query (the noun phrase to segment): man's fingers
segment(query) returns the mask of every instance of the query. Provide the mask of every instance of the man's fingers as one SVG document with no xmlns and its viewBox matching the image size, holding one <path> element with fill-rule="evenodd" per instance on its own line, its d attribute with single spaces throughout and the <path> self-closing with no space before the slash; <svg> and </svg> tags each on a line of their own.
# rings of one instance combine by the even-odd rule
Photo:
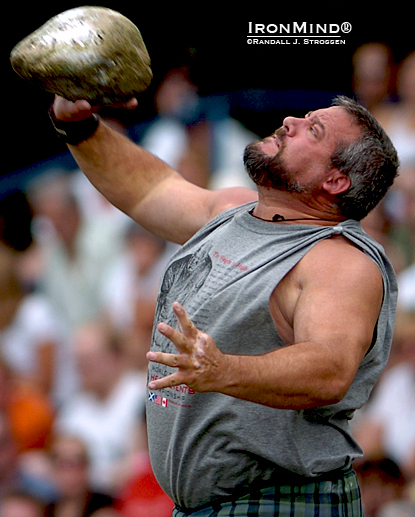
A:
<svg viewBox="0 0 415 517">
<path fill-rule="evenodd" d="M 173 303 L 173 309 L 175 313 L 178 320 L 179 327 L 181 331 L 187 338 L 192 339 L 196 339 L 198 331 L 194 324 L 188 316 L 186 311 L 177 301 Z"/>
<path fill-rule="evenodd" d="M 159 363 L 172 368 L 177 368 L 176 372 L 163 378 L 152 381 L 148 384 L 149 388 L 154 390 L 188 383 L 192 374 L 192 370 L 197 370 L 200 366 L 195 354 L 199 334 L 198 330 L 190 319 L 182 306 L 177 301 L 173 305 L 174 312 L 177 316 L 179 331 L 162 322 L 157 325 L 157 330 L 171 341 L 177 349 L 180 354 L 173 354 L 151 351 L 147 353 L 147 360 L 154 362 Z"/>
<path fill-rule="evenodd" d="M 168 338 L 176 347 L 180 353 L 185 353 L 190 354 L 193 350 L 194 346 L 188 339 L 185 334 L 174 329 L 168 325 L 164 323 L 159 323 L 157 327 L 158 331 Z"/>
<path fill-rule="evenodd" d="M 184 383 L 181 381 L 179 376 L 176 372 L 172 374 L 163 378 L 148 382 L 148 388 L 151 390 L 158 390 L 174 386 L 178 386 Z"/>
<path fill-rule="evenodd" d="M 85 100 L 79 100 L 75 102 L 72 102 L 59 96 L 55 96 L 53 107 L 54 114 L 56 119 L 64 121 L 78 121 L 83 120 L 90 117 L 92 112 L 95 111 L 89 103 Z"/>
<path fill-rule="evenodd" d="M 159 363 L 171 367 L 184 369 L 188 369 L 192 366 L 192 362 L 190 358 L 187 354 L 171 354 L 160 352 L 147 352 L 147 359 L 153 362 Z"/>
<path fill-rule="evenodd" d="M 58 120 L 67 121 L 79 121 L 90 117 L 92 113 L 97 113 L 102 106 L 93 106 L 86 100 L 78 100 L 73 102 L 57 95 L 55 98 L 53 107 L 55 116 Z M 122 108 L 130 110 L 135 109 L 138 103 L 137 99 L 134 97 L 125 102 L 114 105 L 111 107 L 118 108 Z"/>
<path fill-rule="evenodd" d="M 146 354 L 148 360 L 177 370 L 164 378 L 151 380 L 148 385 L 150 389 L 161 389 L 172 386 L 177 386 L 183 384 L 196 391 L 211 391 L 216 386 L 223 354 L 219 350 L 211 337 L 205 333 L 197 329 L 182 306 L 178 302 L 174 302 L 173 308 L 178 320 L 180 331 L 176 330 L 163 322 L 158 324 L 156 329 L 174 344 L 179 353 L 175 354 L 151 351 Z"/>
<path fill-rule="evenodd" d="M 137 107 L 138 103 L 137 99 L 134 97 L 130 99 L 121 107 L 123 107 L 130 110 L 134 109 Z"/>
<path fill-rule="evenodd" d="M 158 352 L 147 352 L 147 359 L 150 361 L 162 364 L 168 366 L 178 368 L 178 371 L 160 379 L 150 381 L 148 384 L 149 389 L 158 390 L 173 386 L 177 386 L 185 383 L 184 373 L 183 370 L 188 370 L 191 366 L 191 361 L 188 355 L 177 355 Z"/>
</svg>

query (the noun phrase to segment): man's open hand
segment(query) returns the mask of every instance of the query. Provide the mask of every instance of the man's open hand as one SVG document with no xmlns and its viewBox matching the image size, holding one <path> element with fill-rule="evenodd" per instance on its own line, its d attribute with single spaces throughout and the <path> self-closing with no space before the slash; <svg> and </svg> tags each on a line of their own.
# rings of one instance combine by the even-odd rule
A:
<svg viewBox="0 0 415 517">
<path fill-rule="evenodd" d="M 147 360 L 178 369 L 175 373 L 149 383 L 149 389 L 154 390 L 184 384 L 198 392 L 218 391 L 219 382 L 223 375 L 226 356 L 219 350 L 211 337 L 207 334 L 198 330 L 188 316 L 185 310 L 178 302 L 174 302 L 173 308 L 178 320 L 179 332 L 164 323 L 159 323 L 157 327 L 158 331 L 169 339 L 176 347 L 180 354 L 171 354 L 159 352 L 147 352 Z"/>
</svg>

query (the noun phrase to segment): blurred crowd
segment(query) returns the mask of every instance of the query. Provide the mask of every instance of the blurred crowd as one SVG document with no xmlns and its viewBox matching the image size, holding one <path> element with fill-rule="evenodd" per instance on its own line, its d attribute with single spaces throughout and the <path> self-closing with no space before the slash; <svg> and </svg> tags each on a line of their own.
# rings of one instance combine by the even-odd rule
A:
<svg viewBox="0 0 415 517">
<path fill-rule="evenodd" d="M 364 229 L 383 245 L 398 275 L 398 310 L 393 347 L 388 365 L 377 384 L 367 405 L 358 412 L 354 420 L 354 434 L 364 451 L 364 456 L 355 464 L 360 480 L 366 517 L 404 517 L 415 516 L 415 52 L 410 53 L 401 63 L 395 63 L 391 49 L 381 43 L 370 43 L 358 48 L 353 59 L 353 86 L 356 98 L 373 113 L 388 133 L 398 152 L 401 164 L 399 176 L 384 200 L 362 223 Z"/>
<path fill-rule="evenodd" d="M 137 517 L 170 517 L 173 504 L 156 483 L 148 457 L 145 415 L 147 353 L 150 343 L 159 278 L 176 247 L 151 235 L 109 204 L 88 182 L 80 171 L 66 171 L 54 168 L 32 179 L 24 193 L 33 215 L 31 221 L 31 243 L 25 250 L 16 250 L 8 240 L 4 220 L 0 215 L 0 357 L 0 517 Z M 400 175 L 387 197 L 363 222 L 364 229 L 384 246 L 398 274 L 400 293 L 395 339 L 390 360 L 367 405 L 357 413 L 353 423 L 355 435 L 365 452 L 355 466 L 360 479 L 366 517 L 407 517 L 415 515 L 415 51 L 397 64 L 391 51 L 385 44 L 369 43 L 359 48 L 353 56 L 353 88 L 356 98 L 377 116 L 395 144 L 401 159 Z M 242 156 L 245 145 L 258 138 L 233 117 L 209 117 L 205 103 L 191 77 L 187 66 L 171 69 L 160 84 L 154 98 L 158 115 L 139 138 L 139 143 L 168 163 L 190 181 L 209 189 L 240 185 L 253 188 L 243 169 Z M 103 114 L 117 131 L 132 133 L 117 120 Z"/>
</svg>

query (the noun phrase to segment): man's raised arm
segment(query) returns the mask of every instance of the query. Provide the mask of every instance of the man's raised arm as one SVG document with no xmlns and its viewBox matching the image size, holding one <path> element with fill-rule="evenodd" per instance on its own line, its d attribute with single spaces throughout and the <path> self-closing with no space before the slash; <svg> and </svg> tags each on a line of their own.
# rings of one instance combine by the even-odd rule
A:
<svg viewBox="0 0 415 517">
<path fill-rule="evenodd" d="M 76 145 L 67 144 L 79 166 L 96 188 L 113 204 L 151 232 L 173 242 L 183 243 L 212 218 L 225 209 L 256 199 L 256 193 L 248 189 L 235 188 L 212 192 L 201 188 L 188 182 L 164 162 L 134 143 L 126 137 L 114 131 L 100 120 L 94 133 Z M 65 122 L 74 123 L 90 119 L 93 115 L 93 108 L 85 101 L 71 102 L 56 96 L 53 107 L 54 117 L 57 123 Z M 133 99 L 125 107 L 134 108 L 137 102 Z"/>
</svg>

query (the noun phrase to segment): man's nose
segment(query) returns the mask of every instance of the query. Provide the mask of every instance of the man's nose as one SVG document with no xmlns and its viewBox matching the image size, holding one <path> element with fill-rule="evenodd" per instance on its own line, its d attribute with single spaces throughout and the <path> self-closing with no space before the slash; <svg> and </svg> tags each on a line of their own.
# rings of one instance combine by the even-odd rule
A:
<svg viewBox="0 0 415 517">
<path fill-rule="evenodd" d="M 287 137 L 288 136 L 294 136 L 295 134 L 298 130 L 303 119 L 290 116 L 286 117 L 283 121 L 283 126 L 286 132 Z"/>
</svg>

